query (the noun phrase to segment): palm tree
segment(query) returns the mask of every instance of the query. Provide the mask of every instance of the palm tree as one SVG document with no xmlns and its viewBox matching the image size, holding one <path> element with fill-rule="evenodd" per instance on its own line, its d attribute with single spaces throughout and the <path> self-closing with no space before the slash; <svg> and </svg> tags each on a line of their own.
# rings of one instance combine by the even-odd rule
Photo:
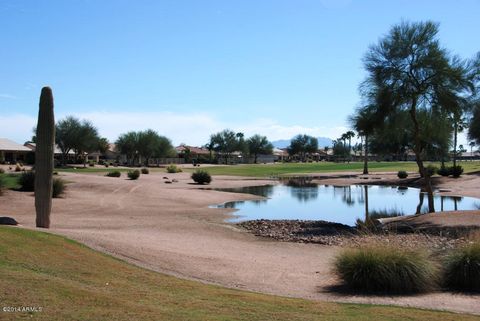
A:
<svg viewBox="0 0 480 321">
<path fill-rule="evenodd" d="M 474 141 L 471 141 L 469 144 L 469 145 L 471 149 L 471 157 L 473 157 L 473 149 L 475 146 L 476 145 Z"/>
<path fill-rule="evenodd" d="M 349 120 L 352 126 L 358 133 L 358 134 L 364 138 L 364 165 L 363 174 L 368 174 L 368 169 L 369 137 L 374 133 L 375 127 L 379 127 L 379 122 L 375 119 L 374 106 L 372 105 L 368 105 L 358 109 L 354 115 L 350 116 Z"/>
<path fill-rule="evenodd" d="M 466 119 L 462 117 L 461 113 L 459 112 L 454 112 L 451 117 L 451 120 L 453 124 L 454 132 L 454 139 L 453 143 L 454 147 L 453 154 L 453 166 L 456 166 L 456 162 L 458 154 L 457 149 L 458 133 L 461 133 L 467 126 L 468 125 Z"/>
</svg>

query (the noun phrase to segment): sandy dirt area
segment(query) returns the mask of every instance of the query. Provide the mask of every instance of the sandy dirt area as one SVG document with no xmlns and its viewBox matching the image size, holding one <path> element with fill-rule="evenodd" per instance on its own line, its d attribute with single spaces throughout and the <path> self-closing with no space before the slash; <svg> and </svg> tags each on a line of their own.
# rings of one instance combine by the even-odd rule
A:
<svg viewBox="0 0 480 321">
<path fill-rule="evenodd" d="M 121 178 L 111 178 L 90 174 L 60 174 L 63 178 L 70 182 L 64 199 L 54 199 L 51 232 L 61 234 L 138 265 L 180 277 L 236 288 L 280 295 L 319 300 L 400 305 L 480 314 L 480 295 L 472 296 L 460 294 L 436 293 L 422 295 L 389 297 L 334 294 L 327 290 L 339 282 L 331 272 L 331 261 L 341 249 L 337 247 L 309 244 L 278 242 L 254 236 L 224 221 L 230 215 L 227 209 L 208 208 L 213 204 L 234 200 L 256 198 L 252 196 L 214 191 L 192 184 L 188 173 L 169 174 L 154 172 L 149 175 L 142 175 L 138 181 L 127 180 L 124 173 Z M 32 193 L 8 191 L 0 199 L 0 216 L 13 216 L 23 227 L 34 228 L 34 199 Z M 437 187 L 448 188 L 450 194 L 480 197 L 480 177 L 467 175 L 461 179 L 440 183 Z M 215 178 L 209 188 L 269 184 L 271 181 L 224 176 Z M 341 184 L 392 179 L 391 173 L 361 178 L 328 178 L 329 182 Z M 163 177 L 174 178 L 179 182 L 166 184 Z M 480 216 L 479 212 L 472 212 L 472 215 Z"/>
</svg>

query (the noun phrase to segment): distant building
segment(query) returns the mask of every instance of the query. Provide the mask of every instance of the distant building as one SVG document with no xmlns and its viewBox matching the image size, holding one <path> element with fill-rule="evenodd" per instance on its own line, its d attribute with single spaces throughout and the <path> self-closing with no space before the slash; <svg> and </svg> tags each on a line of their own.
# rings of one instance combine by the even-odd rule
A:
<svg viewBox="0 0 480 321">
<path fill-rule="evenodd" d="M 61 161 L 62 157 L 62 152 L 58 145 L 55 145 L 54 152 L 54 156 L 55 160 L 60 161 Z M 36 149 L 36 143 L 32 142 L 27 142 L 23 145 L 33 152 L 34 153 Z M 67 155 L 67 160 L 72 161 L 75 159 L 75 154 L 73 150 L 70 150 Z"/>
<path fill-rule="evenodd" d="M 25 146 L 18 144 L 11 140 L 4 138 L 0 138 L 0 163 L 10 163 L 23 162 L 27 162 L 27 157 L 32 154 L 32 150 Z"/>
</svg>

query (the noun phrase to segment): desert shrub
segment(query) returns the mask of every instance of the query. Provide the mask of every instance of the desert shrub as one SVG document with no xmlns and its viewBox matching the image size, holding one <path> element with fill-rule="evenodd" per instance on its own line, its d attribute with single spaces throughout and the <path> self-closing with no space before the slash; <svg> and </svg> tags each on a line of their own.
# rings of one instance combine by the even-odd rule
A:
<svg viewBox="0 0 480 321">
<path fill-rule="evenodd" d="M 455 166 L 453 166 L 449 168 L 450 173 L 453 177 L 457 178 L 461 176 L 463 173 L 463 167 L 459 165 Z"/>
<path fill-rule="evenodd" d="M 20 164 L 17 163 L 15 167 L 15 172 L 19 172 L 23 170 L 22 169 L 20 165 Z"/>
<path fill-rule="evenodd" d="M 141 171 L 142 174 L 149 174 L 149 169 L 147 168 L 142 168 Z"/>
<path fill-rule="evenodd" d="M 138 170 L 132 170 L 134 171 L 129 171 L 127 174 L 127 175 L 131 180 L 135 180 L 139 178 L 140 174 L 140 171 Z"/>
<path fill-rule="evenodd" d="M 208 184 L 210 183 L 212 179 L 210 175 L 207 171 L 203 170 L 196 170 L 191 176 L 191 177 L 196 183 L 201 184 Z"/>
<path fill-rule="evenodd" d="M 432 165 L 428 165 L 425 169 L 427 174 L 430 176 L 432 176 L 436 174 L 438 170 L 438 168 L 436 166 Z"/>
<path fill-rule="evenodd" d="M 110 177 L 119 177 L 121 176 L 121 172 L 119 171 L 110 171 L 112 172 L 108 172 L 105 176 Z"/>
<path fill-rule="evenodd" d="M 3 175 L 0 174 L 0 195 L 2 195 L 4 188 L 5 190 L 6 183 L 4 178 Z"/>
<path fill-rule="evenodd" d="M 175 165 L 175 164 L 171 164 L 166 167 L 166 171 L 169 173 L 175 173 L 182 172 L 182 169 Z"/>
<path fill-rule="evenodd" d="M 19 178 L 18 183 L 20 185 L 20 189 L 23 191 L 34 191 L 35 173 L 34 171 L 26 171 L 21 174 Z"/>
<path fill-rule="evenodd" d="M 447 287 L 458 290 L 473 291 L 480 292 L 480 241 L 461 248 L 456 249 L 446 258 L 444 280 Z"/>
<path fill-rule="evenodd" d="M 53 185 L 52 196 L 53 198 L 57 198 L 63 194 L 65 190 L 66 186 L 65 182 L 63 179 L 59 178 L 54 178 L 53 181 Z"/>
<path fill-rule="evenodd" d="M 437 268 L 428 258 L 423 252 L 384 246 L 345 250 L 336 259 L 334 263 L 334 269 L 336 273 L 344 282 L 349 287 L 353 289 L 368 292 L 405 293 L 424 292 L 434 288 L 437 278 Z"/>
<path fill-rule="evenodd" d="M 4 174 L 5 172 L 6 171 L 2 168 L 0 168 L 0 174 Z"/>
<path fill-rule="evenodd" d="M 107 169 L 109 166 L 109 164 L 108 163 L 104 163 L 104 165 Z"/>
<path fill-rule="evenodd" d="M 448 167 L 443 166 L 441 167 L 437 170 L 437 174 L 441 175 L 439 176 L 443 176 L 445 177 L 450 175 L 450 171 Z"/>
<path fill-rule="evenodd" d="M 90 167 L 94 167 L 95 165 L 96 164 L 92 161 L 89 161 L 89 165 Z"/>
<path fill-rule="evenodd" d="M 401 170 L 400 172 L 399 170 L 397 174 L 398 178 L 403 179 L 408 177 L 408 173 L 405 171 Z"/>
</svg>

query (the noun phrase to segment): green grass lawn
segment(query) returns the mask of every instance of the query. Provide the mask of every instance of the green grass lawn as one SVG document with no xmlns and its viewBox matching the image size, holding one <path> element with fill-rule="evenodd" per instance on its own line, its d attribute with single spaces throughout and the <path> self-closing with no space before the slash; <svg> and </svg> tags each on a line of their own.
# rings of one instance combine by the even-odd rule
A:
<svg viewBox="0 0 480 321">
<path fill-rule="evenodd" d="M 398 307 L 317 302 L 279 297 L 223 288 L 192 281 L 183 280 L 146 270 L 92 250 L 75 242 L 56 235 L 10 227 L 0 227 L 0 320 L 9 320 L 149 320 L 304 320 L 480 320 L 478 316 L 455 314 L 451 313 Z M 42 312 L 24 313 L 3 312 L 3 307 L 42 307 Z"/>
<path fill-rule="evenodd" d="M 285 175 L 338 172 L 355 172 L 362 173 L 363 169 L 363 162 L 340 163 L 326 162 L 320 162 L 316 163 L 289 163 L 267 164 L 255 164 L 227 166 L 211 166 L 205 165 L 201 168 L 208 170 L 211 175 L 235 175 L 242 176 L 263 177 Z M 396 172 L 400 170 L 404 170 L 413 172 L 419 170 L 415 162 L 369 162 L 369 172 Z M 464 169 L 466 173 L 476 171 L 480 171 L 480 162 L 458 162 Z M 430 163 L 436 166 L 440 168 L 440 163 Z M 447 163 L 446 166 L 452 166 Z"/>
<path fill-rule="evenodd" d="M 340 163 L 326 162 L 320 162 L 316 163 L 288 163 L 266 164 L 233 165 L 225 166 L 209 166 L 207 163 L 199 168 L 208 170 L 210 174 L 215 175 L 249 176 L 254 177 L 267 177 L 283 175 L 341 172 L 353 172 L 362 173 L 363 169 L 363 162 Z M 405 170 L 411 172 L 417 171 L 417 166 L 415 162 L 369 162 L 369 168 L 370 172 L 396 172 L 400 170 Z M 59 172 L 69 172 L 91 174 L 105 174 L 112 171 L 128 172 L 133 169 L 111 167 L 107 168 L 98 166 L 96 167 L 86 167 L 80 166 L 75 169 L 71 168 L 54 169 Z M 480 161 L 466 161 L 457 163 L 463 167 L 466 173 L 480 171 Z M 151 172 L 166 172 L 165 168 L 150 167 Z M 189 168 L 183 170 L 192 173 L 194 169 Z M 440 163 L 426 163 L 432 164 L 440 168 Z M 446 166 L 451 166 L 451 163 L 446 163 Z"/>
<path fill-rule="evenodd" d="M 18 178 L 20 174 L 0 174 L 0 175 L 5 183 L 5 188 L 10 189 L 15 189 L 20 187 L 18 183 Z"/>
</svg>

